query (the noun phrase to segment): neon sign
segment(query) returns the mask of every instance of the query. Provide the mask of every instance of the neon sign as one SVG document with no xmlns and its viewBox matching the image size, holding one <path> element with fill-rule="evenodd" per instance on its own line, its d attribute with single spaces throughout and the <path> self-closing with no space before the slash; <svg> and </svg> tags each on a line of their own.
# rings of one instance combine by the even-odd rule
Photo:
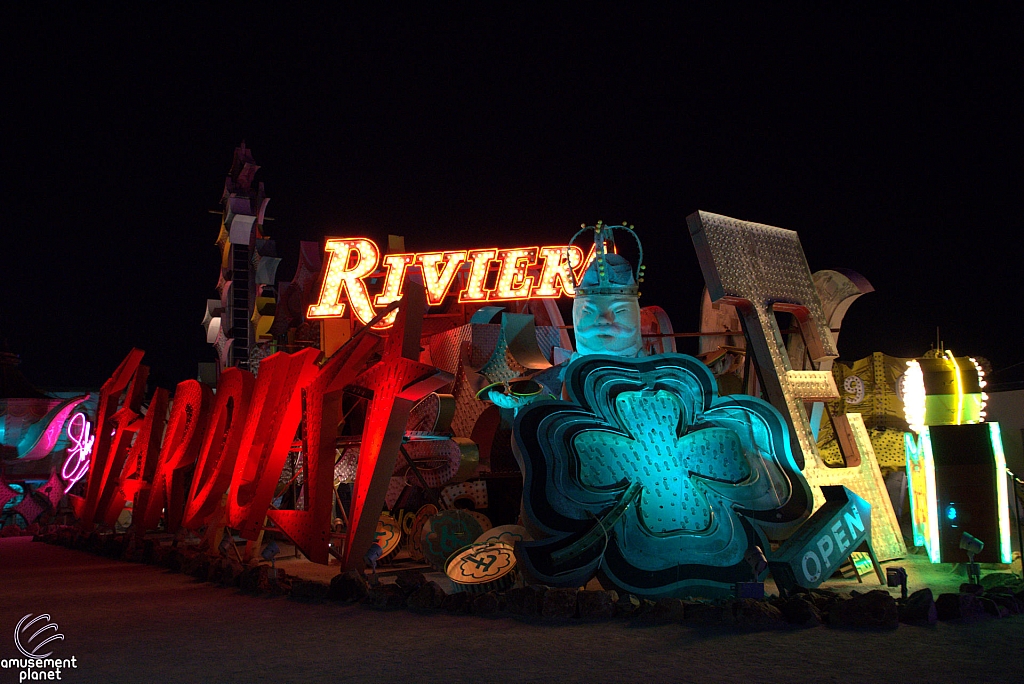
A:
<svg viewBox="0 0 1024 684">
<path fill-rule="evenodd" d="M 388 254 L 382 260 L 378 246 L 368 238 L 333 238 L 326 241 L 327 264 L 318 301 L 307 309 L 309 319 L 343 317 L 348 310 L 347 303 L 356 317 L 365 325 L 385 306 L 402 298 L 407 277 L 411 271 L 419 271 L 427 297 L 427 305 L 440 305 L 448 295 L 456 293 L 460 304 L 572 296 L 574 292 L 573 279 L 584 264 L 584 252 L 576 245 L 502 249 L 494 248 L 416 253 Z M 381 292 L 371 296 L 368 279 L 381 277 L 385 278 Z M 394 324 L 396 312 L 392 312 L 373 327 L 385 330 Z M 488 277 L 496 267 L 496 276 L 488 288 Z"/>
<path fill-rule="evenodd" d="M 89 467 L 89 457 L 92 452 L 95 436 L 90 435 L 91 427 L 84 413 L 77 413 L 72 418 L 68 426 L 67 432 L 71 445 L 68 451 L 68 455 L 62 467 L 61 476 L 66 484 L 64 492 L 66 493 L 85 475 Z"/>
</svg>

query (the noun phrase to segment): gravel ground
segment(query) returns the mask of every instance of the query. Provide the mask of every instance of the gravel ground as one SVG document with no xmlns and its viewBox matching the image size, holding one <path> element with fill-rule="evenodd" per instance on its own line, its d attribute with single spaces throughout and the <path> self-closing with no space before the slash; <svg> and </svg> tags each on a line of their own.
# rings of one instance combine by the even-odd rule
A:
<svg viewBox="0 0 1024 684">
<path fill-rule="evenodd" d="M 15 626 L 25 614 L 48 613 L 66 639 L 52 643 L 53 657 L 76 658 L 77 668 L 62 670 L 61 682 L 306 682 L 339 681 L 424 682 L 503 681 L 584 682 L 624 681 L 669 682 L 1024 682 L 1024 616 L 962 624 L 940 623 L 933 627 L 900 626 L 896 631 L 862 632 L 821 627 L 751 633 L 696 628 L 675 624 L 639 626 L 626 621 L 548 623 L 511 618 L 376 611 L 359 605 L 306 605 L 289 600 L 249 597 L 152 566 L 126 563 L 21 538 L 0 539 L 0 659 L 19 657 L 12 638 Z M 19 682 L 19 668 L 0 669 L 0 682 Z"/>
</svg>

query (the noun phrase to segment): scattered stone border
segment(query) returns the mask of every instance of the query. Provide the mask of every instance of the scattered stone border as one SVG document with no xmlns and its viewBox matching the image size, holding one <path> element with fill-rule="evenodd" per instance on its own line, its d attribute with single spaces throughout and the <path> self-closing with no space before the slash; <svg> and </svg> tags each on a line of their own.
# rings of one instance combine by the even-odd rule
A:
<svg viewBox="0 0 1024 684">
<path fill-rule="evenodd" d="M 422 613 L 443 612 L 451 614 L 496 615 L 556 622 L 623 619 L 652 624 L 678 623 L 695 627 L 717 627 L 748 631 L 809 628 L 818 626 L 878 630 L 896 629 L 900 624 L 929 625 L 941 620 L 965 623 L 1024 614 L 1024 581 L 1011 573 L 994 573 L 984 577 L 981 585 L 962 584 L 960 593 L 943 593 L 936 599 L 929 588 L 916 591 L 905 599 L 895 599 L 885 590 L 851 591 L 849 597 L 828 589 L 815 589 L 786 598 L 703 600 L 671 598 L 652 600 L 610 591 L 526 585 L 495 593 L 449 593 L 415 569 L 397 573 L 394 583 L 369 584 L 361 573 L 353 571 L 338 574 L 329 583 L 290 576 L 280 569 L 272 576 L 270 564 L 253 562 L 245 565 L 234 559 L 211 555 L 195 547 L 164 545 L 157 540 L 139 540 L 128 534 L 84 535 L 71 527 L 37 534 L 32 539 L 126 561 L 153 564 L 218 585 L 237 588 L 243 594 L 272 597 L 286 596 L 295 601 L 314 603 L 335 602 L 364 605 L 380 610 L 406 609 Z"/>
</svg>

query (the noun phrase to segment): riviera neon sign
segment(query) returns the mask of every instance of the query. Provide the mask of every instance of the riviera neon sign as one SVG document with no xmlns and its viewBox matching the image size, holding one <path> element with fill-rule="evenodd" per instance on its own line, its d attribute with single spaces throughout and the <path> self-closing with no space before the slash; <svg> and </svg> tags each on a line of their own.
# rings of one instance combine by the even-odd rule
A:
<svg viewBox="0 0 1024 684">
<path fill-rule="evenodd" d="M 552 246 L 503 249 L 493 248 L 436 252 L 388 254 L 382 260 L 378 246 L 367 238 L 333 238 L 326 241 L 327 264 L 318 302 L 308 307 L 307 318 L 339 318 L 346 314 L 346 299 L 355 316 L 365 325 L 377 314 L 378 309 L 402 298 L 406 278 L 413 269 L 420 272 L 429 305 L 440 305 L 458 283 L 458 303 L 480 303 L 538 298 L 555 298 L 574 295 L 573 281 L 585 260 L 582 250 L 576 246 Z M 382 292 L 370 295 L 367 279 L 377 276 L 380 265 L 385 269 Z M 384 329 L 394 324 L 395 311 L 374 327 Z M 493 286 L 488 288 L 488 277 L 496 263 L 497 273 Z"/>
</svg>

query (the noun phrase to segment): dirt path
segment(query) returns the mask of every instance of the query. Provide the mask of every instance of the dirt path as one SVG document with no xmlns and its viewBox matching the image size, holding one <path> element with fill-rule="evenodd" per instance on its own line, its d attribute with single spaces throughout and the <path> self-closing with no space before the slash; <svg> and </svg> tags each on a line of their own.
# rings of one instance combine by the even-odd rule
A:
<svg viewBox="0 0 1024 684">
<path fill-rule="evenodd" d="M 993 619 L 971 625 L 940 624 L 932 628 L 904 626 L 893 632 L 852 632 L 825 628 L 745 634 L 695 629 L 679 625 L 637 626 L 624 622 L 545 624 L 514 619 L 375 611 L 361 606 L 303 604 L 285 599 L 253 598 L 151 566 L 125 563 L 20 538 L 0 539 L 0 659 L 19 657 L 11 637 L 18 620 L 26 614 L 49 613 L 66 640 L 53 643 L 54 657 L 76 658 L 77 669 L 63 670 L 61 682 L 405 682 L 522 681 L 578 682 L 631 681 L 652 682 L 1024 682 L 1024 617 Z M 0 669 L 0 683 L 18 682 L 18 669 Z"/>
</svg>

